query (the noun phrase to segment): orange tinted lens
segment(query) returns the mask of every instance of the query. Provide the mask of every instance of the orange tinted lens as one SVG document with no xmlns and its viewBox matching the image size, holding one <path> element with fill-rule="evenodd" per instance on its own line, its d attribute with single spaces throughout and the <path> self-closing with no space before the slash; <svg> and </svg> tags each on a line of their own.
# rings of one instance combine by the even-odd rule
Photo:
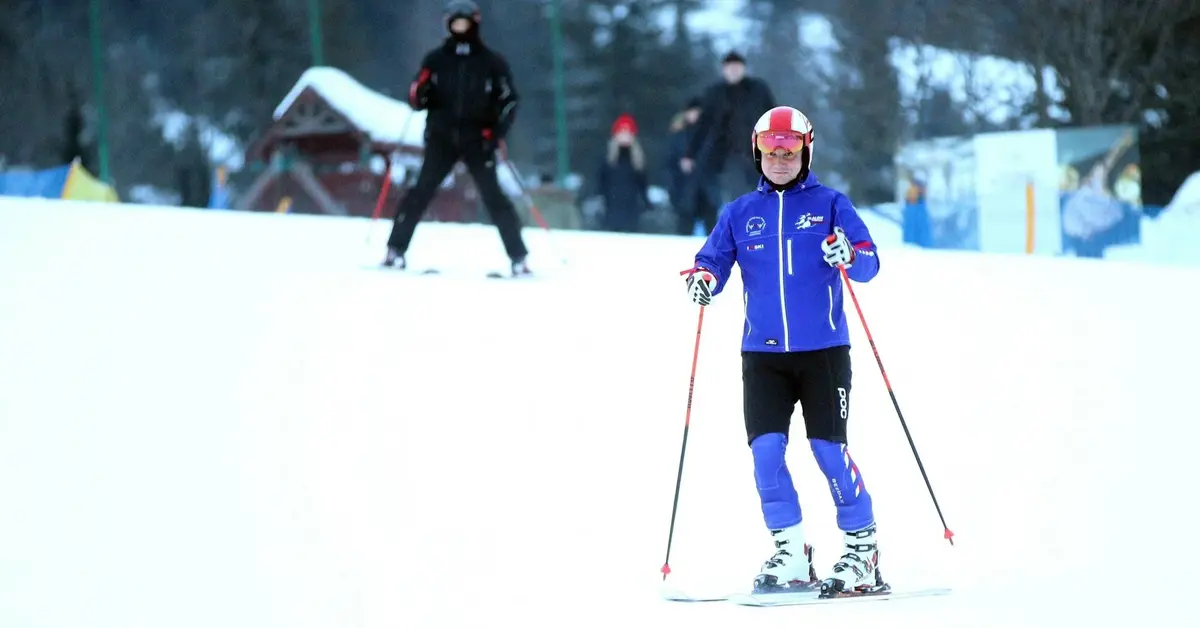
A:
<svg viewBox="0 0 1200 628">
<path fill-rule="evenodd" d="M 759 134 L 757 137 L 757 146 L 760 151 L 764 153 L 771 153 L 777 150 L 782 150 L 794 153 L 798 152 L 804 147 L 804 139 L 802 135 L 790 132 L 776 132 L 768 131 Z"/>
</svg>

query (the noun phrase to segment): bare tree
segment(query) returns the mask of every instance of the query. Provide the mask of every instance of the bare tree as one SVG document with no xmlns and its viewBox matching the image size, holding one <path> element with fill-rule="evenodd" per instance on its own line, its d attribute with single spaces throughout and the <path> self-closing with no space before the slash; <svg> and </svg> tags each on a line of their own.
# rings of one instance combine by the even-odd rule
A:
<svg viewBox="0 0 1200 628">
<path fill-rule="evenodd" d="M 1019 5 L 1019 49 L 1042 83 L 1041 103 L 1048 104 L 1049 99 L 1042 73 L 1047 67 L 1057 79 L 1073 123 L 1087 125 L 1121 122 L 1138 122 L 1142 112 L 1171 67 L 1176 46 L 1175 34 L 1179 25 L 1200 12 L 1200 3 L 1189 0 L 1027 0 Z"/>
<path fill-rule="evenodd" d="M 846 0 L 839 4 L 834 17 L 834 33 L 840 48 L 840 66 L 834 76 L 828 77 L 831 84 L 830 104 L 841 112 L 844 122 L 842 126 L 843 151 L 836 168 L 849 183 L 849 188 L 856 201 L 864 204 L 893 200 L 893 156 L 906 127 L 900 103 L 899 76 L 892 60 L 895 26 L 900 17 L 897 1 Z"/>
</svg>

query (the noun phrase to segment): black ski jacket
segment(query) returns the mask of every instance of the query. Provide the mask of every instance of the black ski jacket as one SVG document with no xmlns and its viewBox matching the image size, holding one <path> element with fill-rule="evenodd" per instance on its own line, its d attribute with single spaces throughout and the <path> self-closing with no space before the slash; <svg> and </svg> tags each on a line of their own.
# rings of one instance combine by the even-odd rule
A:
<svg viewBox="0 0 1200 628">
<path fill-rule="evenodd" d="M 409 92 L 409 103 L 415 110 L 427 110 L 426 137 L 462 144 L 479 139 L 489 142 L 502 140 L 511 128 L 516 115 L 519 99 L 508 64 L 502 56 L 478 42 L 458 42 L 448 37 L 443 44 L 426 55 Z"/>
<path fill-rule="evenodd" d="M 755 123 L 762 114 L 778 104 L 766 81 L 746 75 L 739 83 L 731 85 L 721 80 L 707 89 L 702 97 L 701 114 L 686 148 L 685 155 L 694 159 L 707 149 L 716 162 L 721 162 L 726 155 L 739 153 L 750 154 L 750 139 Z"/>
</svg>

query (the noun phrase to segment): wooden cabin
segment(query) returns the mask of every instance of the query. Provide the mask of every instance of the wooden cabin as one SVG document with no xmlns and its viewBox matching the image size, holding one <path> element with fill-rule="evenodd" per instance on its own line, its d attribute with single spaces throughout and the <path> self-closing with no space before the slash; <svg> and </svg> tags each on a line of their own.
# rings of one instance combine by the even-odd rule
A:
<svg viewBox="0 0 1200 628">
<path fill-rule="evenodd" d="M 283 205 L 289 212 L 369 217 L 373 215 L 386 177 L 393 178 L 381 211 L 382 218 L 391 219 L 403 194 L 415 183 L 423 155 L 424 112 L 414 112 L 408 105 L 367 88 L 339 69 L 316 66 L 307 70 L 274 111 L 273 119 L 246 151 L 246 163 L 257 166 L 258 174 L 233 207 L 249 211 L 276 211 Z M 461 164 L 449 175 L 425 214 L 425 220 L 473 222 L 485 215 L 465 169 Z"/>
</svg>

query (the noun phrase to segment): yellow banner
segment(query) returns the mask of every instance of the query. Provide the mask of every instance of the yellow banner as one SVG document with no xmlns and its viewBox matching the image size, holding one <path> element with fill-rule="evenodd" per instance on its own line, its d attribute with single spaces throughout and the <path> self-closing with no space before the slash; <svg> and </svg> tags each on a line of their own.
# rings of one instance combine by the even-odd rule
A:
<svg viewBox="0 0 1200 628">
<path fill-rule="evenodd" d="M 76 159 L 72 164 L 61 195 L 61 199 L 72 200 L 115 203 L 120 202 L 117 192 L 113 188 L 94 177 Z"/>
</svg>

